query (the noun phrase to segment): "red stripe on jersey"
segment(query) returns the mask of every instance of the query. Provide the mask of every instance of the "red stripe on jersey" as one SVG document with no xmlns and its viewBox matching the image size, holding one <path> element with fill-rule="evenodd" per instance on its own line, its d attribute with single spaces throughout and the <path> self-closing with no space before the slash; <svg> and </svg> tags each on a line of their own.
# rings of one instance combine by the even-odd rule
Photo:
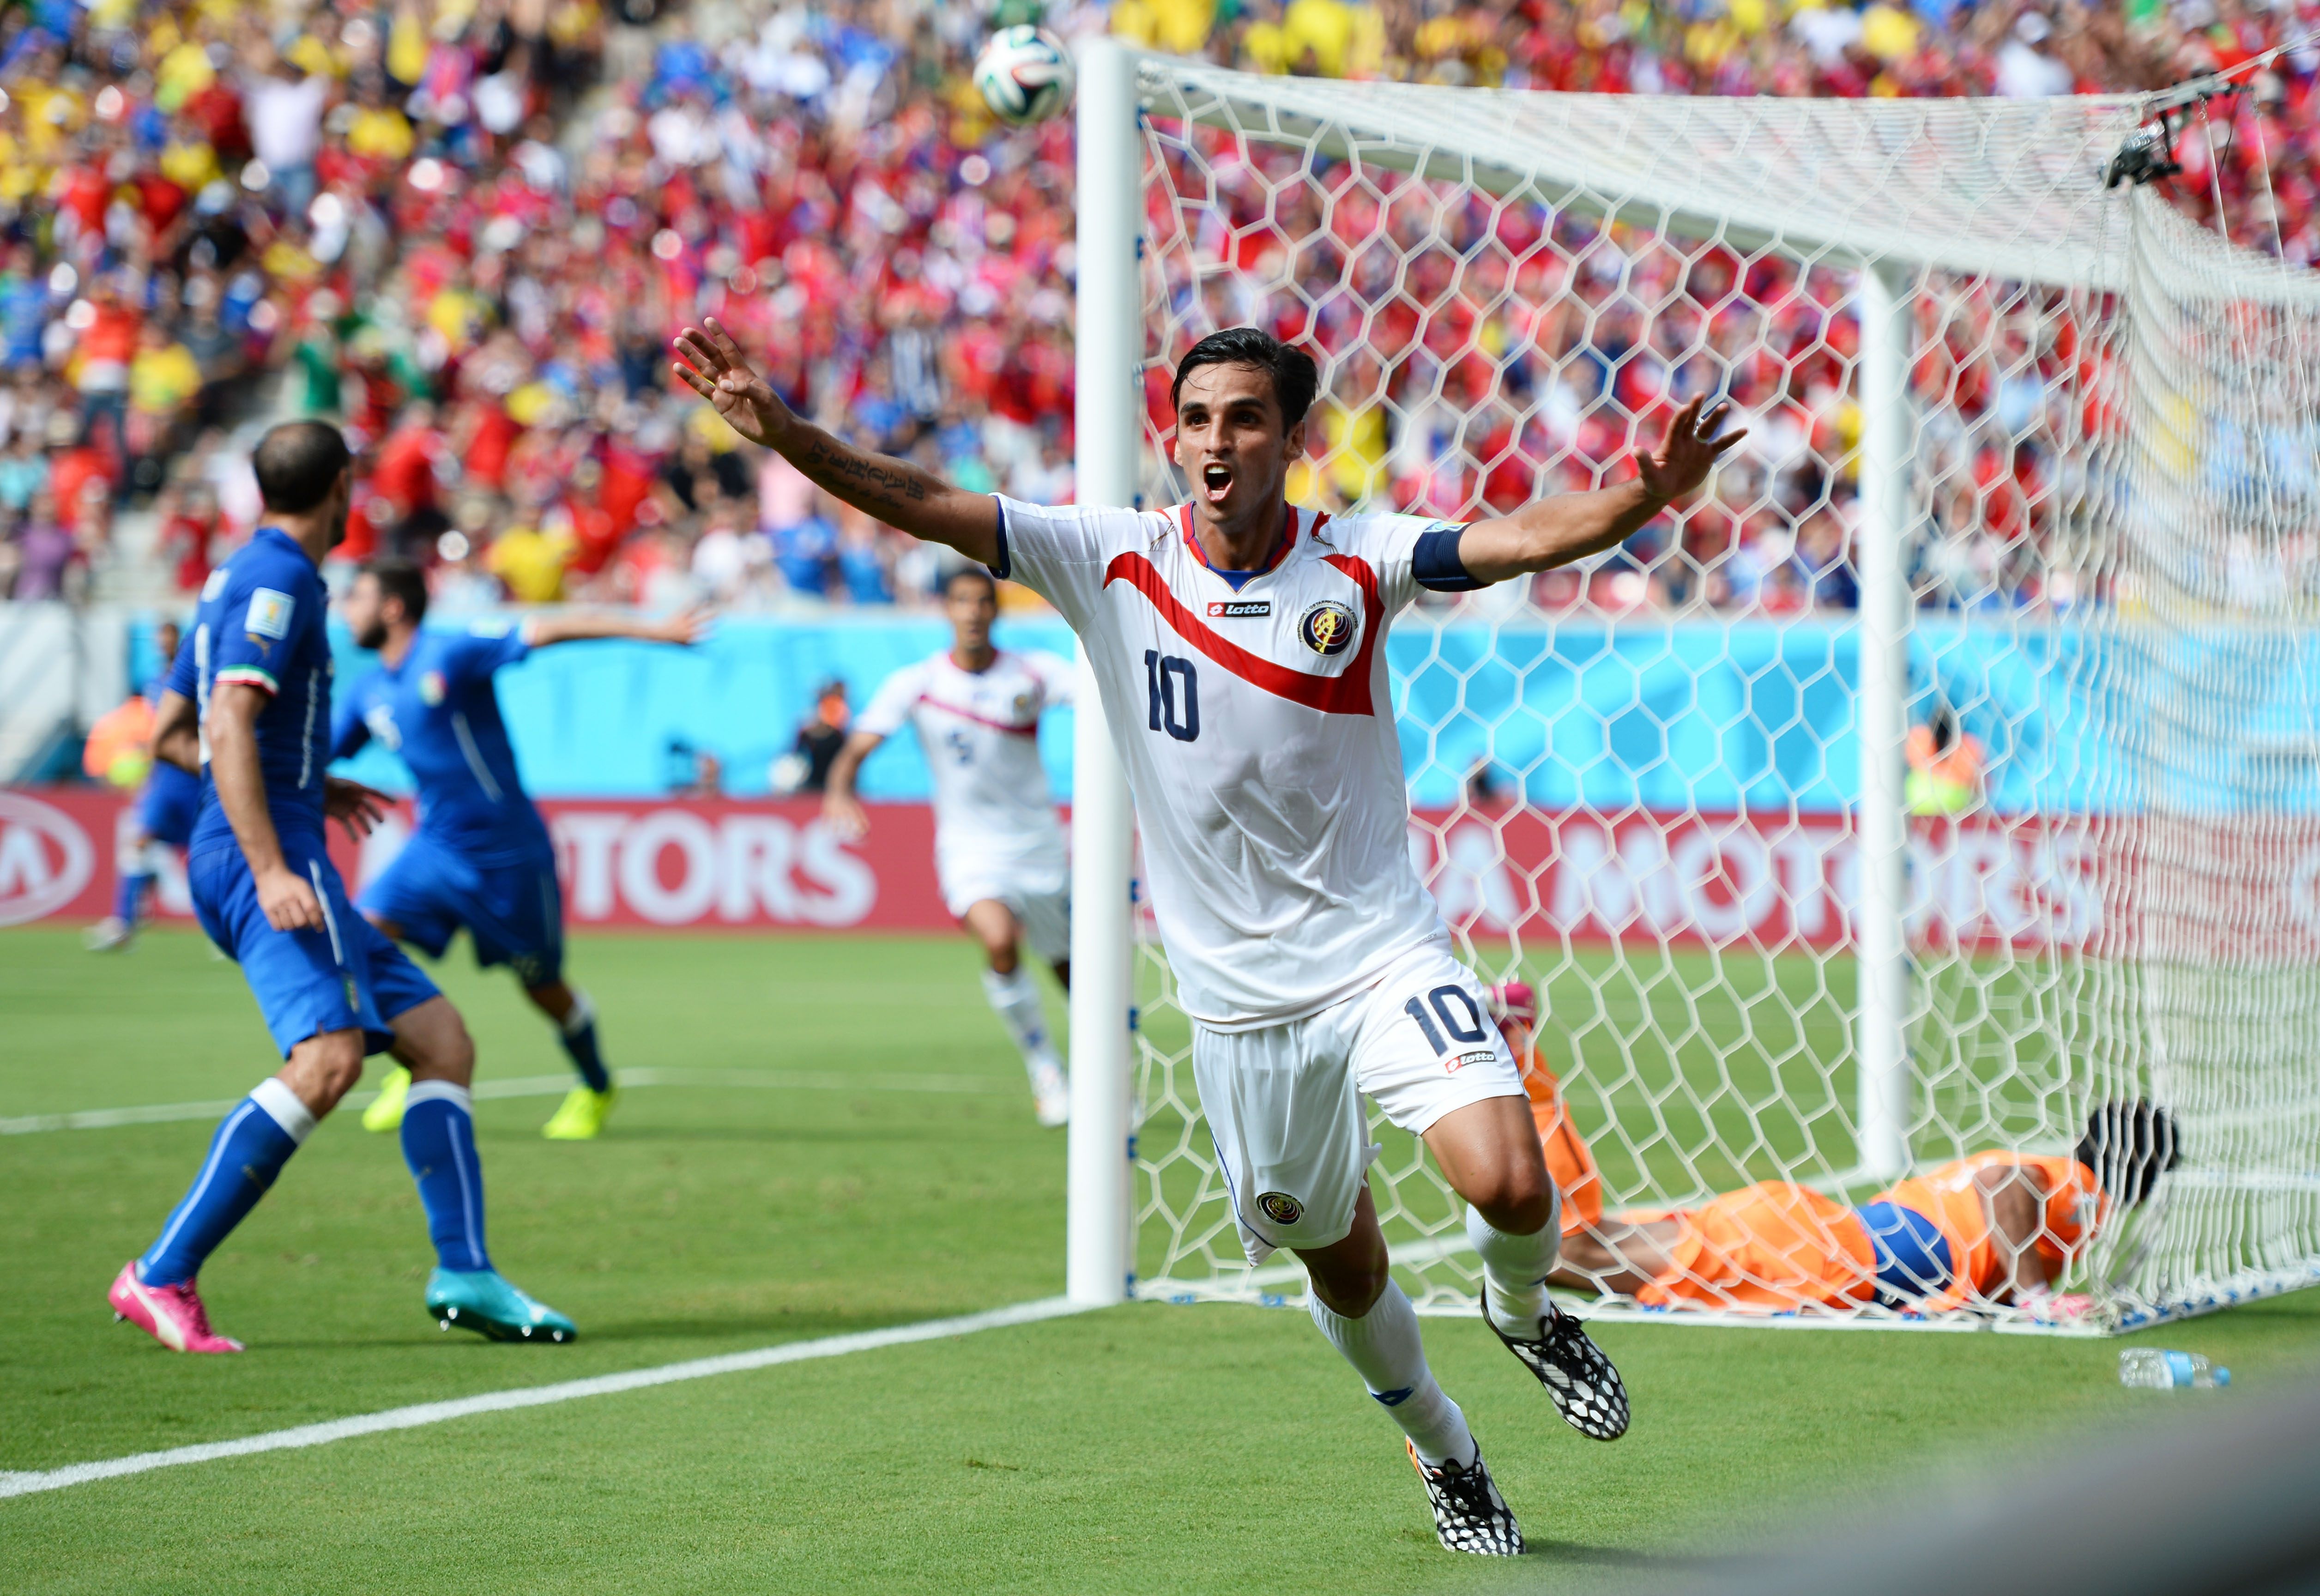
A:
<svg viewBox="0 0 2320 1596">
<path fill-rule="evenodd" d="M 1118 554 L 1106 569 L 1105 585 L 1125 580 L 1140 591 L 1181 637 L 1222 667 L 1264 691 L 1326 713 L 1373 715 L 1370 665 L 1382 610 L 1375 576 L 1364 560 L 1339 554 L 1324 558 L 1361 586 L 1364 603 L 1364 628 L 1358 652 L 1344 674 L 1336 677 L 1310 676 L 1255 654 L 1219 635 L 1178 599 L 1152 562 L 1140 553 Z"/>
<path fill-rule="evenodd" d="M 917 703 L 928 704 L 974 723 L 1019 736 L 1037 737 L 1037 721 L 1028 725 L 1018 725 L 988 719 L 923 694 Z"/>
</svg>

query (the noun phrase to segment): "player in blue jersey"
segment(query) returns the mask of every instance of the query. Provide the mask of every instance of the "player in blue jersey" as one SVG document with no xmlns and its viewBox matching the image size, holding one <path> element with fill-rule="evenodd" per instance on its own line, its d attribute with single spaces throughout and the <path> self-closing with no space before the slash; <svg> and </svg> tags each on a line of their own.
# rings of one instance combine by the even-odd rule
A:
<svg viewBox="0 0 2320 1596">
<path fill-rule="evenodd" d="M 539 648 L 574 640 L 614 638 L 689 645 L 706 635 L 707 614 L 695 610 L 659 621 L 607 614 L 563 614 L 488 621 L 461 630 L 421 630 L 429 596 L 422 572 L 408 562 L 387 560 L 365 567 L 342 601 L 341 610 L 358 646 L 379 653 L 379 665 L 358 677 L 336 705 L 331 733 L 332 758 L 347 758 L 374 739 L 403 757 L 417 784 L 418 830 L 388 867 L 361 894 L 358 906 L 377 929 L 440 960 L 459 928 L 468 929 L 479 966 L 508 965 L 533 1003 L 550 1020 L 581 1078 L 542 1132 L 553 1139 L 589 1139 L 598 1135 L 616 1095 L 599 1047 L 594 1005 L 564 979 L 562 907 L 555 852 L 547 827 L 523 789 L 495 695 L 494 675 Z M 397 1067 L 362 1121 L 377 1132 L 399 1123 L 410 1076 Z"/>
<path fill-rule="evenodd" d="M 113 912 L 90 929 L 86 944 L 93 952 L 125 949 L 134 938 L 147 894 L 154 888 L 164 862 L 159 852 L 164 848 L 182 849 L 188 844 L 200 806 L 203 789 L 199 775 L 157 757 L 153 762 L 127 830 L 118 840 L 116 895 Z M 181 644 L 180 628 L 165 620 L 155 631 L 162 673 L 142 689 L 140 696 L 158 710 L 167 687 L 168 676 Z"/>
<path fill-rule="evenodd" d="M 353 911 L 324 846 L 326 815 L 359 833 L 378 818 L 381 794 L 326 775 L 332 676 L 319 560 L 344 537 L 353 461 L 336 428 L 303 421 L 270 430 L 252 458 L 267 519 L 205 585 L 191 636 L 176 658 L 156 721 L 156 755 L 204 774 L 204 799 L 189 847 L 188 882 L 200 923 L 215 946 L 240 963 L 285 1064 L 225 1117 L 192 1184 L 148 1251 L 122 1267 L 108 1295 L 114 1310 L 177 1351 L 228 1353 L 242 1347 L 212 1329 L 195 1283 L 201 1265 L 249 1212 L 314 1127 L 359 1078 L 367 1053 L 391 1049 L 413 1075 L 401 1143 L 421 1198 L 438 1261 L 423 1294 L 430 1316 L 503 1339 L 571 1340 L 573 1321 L 526 1295 L 494 1271 L 485 1241 L 484 1192 L 469 1111 L 474 1049 L 459 1013 L 406 957 Z"/>
</svg>

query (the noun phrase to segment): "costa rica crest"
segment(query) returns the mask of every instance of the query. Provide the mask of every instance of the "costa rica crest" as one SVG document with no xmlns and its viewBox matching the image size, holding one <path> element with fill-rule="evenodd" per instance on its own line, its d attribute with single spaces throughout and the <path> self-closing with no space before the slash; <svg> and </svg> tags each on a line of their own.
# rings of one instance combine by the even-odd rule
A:
<svg viewBox="0 0 2320 1596">
<path fill-rule="evenodd" d="M 1311 650 L 1326 657 L 1341 654 L 1353 643 L 1358 623 L 1353 609 L 1339 602 L 1325 600 L 1312 604 L 1302 614 L 1298 624 L 1298 636 Z"/>
</svg>

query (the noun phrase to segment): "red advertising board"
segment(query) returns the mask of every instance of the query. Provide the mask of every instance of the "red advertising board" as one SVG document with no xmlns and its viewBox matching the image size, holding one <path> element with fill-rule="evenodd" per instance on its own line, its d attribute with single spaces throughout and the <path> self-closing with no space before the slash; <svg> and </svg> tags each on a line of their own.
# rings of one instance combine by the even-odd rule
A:
<svg viewBox="0 0 2320 1596">
<path fill-rule="evenodd" d="M 843 842 L 821 821 L 818 801 L 757 803 L 714 801 L 541 802 L 558 851 L 567 919 L 574 925 L 637 928 L 950 929 L 934 873 L 932 810 L 918 803 L 872 807 L 872 833 L 857 842 Z M 116 850 L 131 807 L 123 798 L 95 788 L 0 791 L 0 926 L 48 918 L 94 920 L 110 911 L 117 876 Z M 358 848 L 333 829 L 331 850 L 342 874 L 357 890 L 386 866 L 410 833 L 411 812 L 402 805 Z M 181 866 L 167 863 L 155 898 L 164 917 L 190 916 Z"/>
<path fill-rule="evenodd" d="M 1910 936 L 1918 946 L 2132 952 L 2189 964 L 2320 960 L 2320 823 L 2274 816 L 2262 827 L 2171 821 L 1973 817 L 1916 822 L 1910 837 Z M 1760 948 L 1846 948 L 1859 891 L 1859 850 L 1846 818 L 1631 813 L 1617 818 L 1464 812 L 1419 813 L 1410 830 L 1412 857 L 1454 927 L 1477 935 Z M 873 805 L 870 836 L 845 843 L 821 821 L 817 802 L 542 801 L 557 844 L 571 924 L 644 929 L 949 929 L 934 871 L 932 810 L 924 804 Z M 97 789 L 0 790 L 0 926 L 49 918 L 92 920 L 110 911 L 125 800 Z M 410 831 L 404 807 L 358 848 L 333 835 L 340 872 L 358 887 L 382 870 Z M 169 866 L 156 895 L 164 916 L 189 915 L 181 868 Z"/>
<path fill-rule="evenodd" d="M 1590 815 L 1550 816 L 1527 810 L 1499 816 L 1469 812 L 1419 816 L 1412 830 L 1414 857 L 1452 925 L 1475 933 L 1602 942 L 1665 940 L 1691 945 L 1833 948 L 1850 944 L 1852 911 L 1860 896 L 1860 854 L 1848 816 L 1666 815 L 1635 812 L 1610 821 Z M 2104 934 L 2107 857 L 2087 821 L 1988 819 L 1917 821 L 1910 837 L 1911 937 L 1923 946 L 2087 947 Z"/>
</svg>

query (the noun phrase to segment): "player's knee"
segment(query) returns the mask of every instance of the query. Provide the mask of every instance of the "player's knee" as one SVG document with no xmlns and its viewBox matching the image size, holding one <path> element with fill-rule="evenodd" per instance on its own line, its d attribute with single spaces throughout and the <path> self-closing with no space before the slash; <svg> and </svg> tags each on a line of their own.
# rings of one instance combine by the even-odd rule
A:
<svg viewBox="0 0 2320 1596">
<path fill-rule="evenodd" d="M 472 1079 L 476 1047 L 460 1015 L 449 1002 L 439 999 L 442 1012 L 427 1016 L 426 1023 L 398 1031 L 398 1049 L 415 1079 L 440 1079 L 464 1084 Z"/>
<path fill-rule="evenodd" d="M 1364 1316 L 1382 1295 L 1391 1277 L 1387 1259 L 1382 1252 L 1375 1259 L 1332 1259 L 1325 1264 L 1308 1259 L 1310 1283 L 1314 1292 L 1332 1312 L 1349 1319 Z"/>
<path fill-rule="evenodd" d="M 1464 1194 L 1494 1229 L 1514 1235 L 1529 1235 L 1554 1221 L 1555 1200 L 1553 1185 L 1543 1168 L 1516 1163 L 1492 1171 Z"/>
<path fill-rule="evenodd" d="M 319 1033 L 294 1047 L 280 1075 L 304 1105 L 318 1117 L 328 1112 L 360 1079 L 364 1063 L 364 1039 L 361 1031 L 349 1029 Z"/>
</svg>

